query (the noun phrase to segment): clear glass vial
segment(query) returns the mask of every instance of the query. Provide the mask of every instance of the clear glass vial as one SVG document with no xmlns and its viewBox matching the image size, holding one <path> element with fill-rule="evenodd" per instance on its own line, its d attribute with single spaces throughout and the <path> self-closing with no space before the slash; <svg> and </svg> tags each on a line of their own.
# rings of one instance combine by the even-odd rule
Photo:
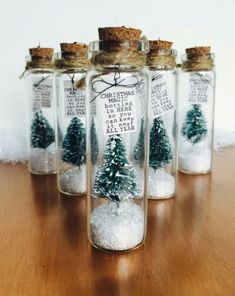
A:
<svg viewBox="0 0 235 296">
<path fill-rule="evenodd" d="M 214 54 L 210 52 L 210 47 L 197 47 L 186 49 L 186 54 L 182 56 L 182 65 L 180 75 L 180 107 L 179 140 L 179 170 L 184 173 L 191 174 L 205 174 L 210 172 L 212 167 L 213 136 L 214 120 L 215 77 L 214 62 Z"/>
<path fill-rule="evenodd" d="M 87 83 L 87 158 L 89 166 L 87 183 L 88 197 L 88 237 L 91 244 L 100 249 L 112 251 L 125 251 L 133 249 L 141 245 L 145 239 L 147 209 L 146 205 L 146 182 L 148 163 L 148 124 L 147 120 L 148 108 L 149 73 L 145 65 L 145 59 L 148 48 L 148 43 L 144 41 L 128 40 L 131 36 L 138 40 L 142 31 L 129 28 L 99 28 L 99 37 L 106 40 L 91 42 L 90 46 L 91 60 L 94 66 L 92 70 L 88 72 Z M 109 41 L 109 38 L 117 38 Z"/>
<path fill-rule="evenodd" d="M 61 52 L 55 55 L 55 78 L 57 105 L 56 135 L 57 157 L 57 181 L 59 191 L 66 194 L 75 195 L 84 195 L 86 192 L 86 142 L 85 119 L 85 77 L 90 64 L 87 55 L 87 45 L 74 42 L 76 43 L 61 43 Z"/>
<path fill-rule="evenodd" d="M 176 115 L 177 93 L 177 81 L 176 58 L 176 51 L 171 48 L 172 42 L 156 40 L 149 41 L 150 47 L 150 51 L 147 56 L 147 62 L 151 75 L 151 88 L 150 111 L 149 121 L 150 127 L 149 167 L 148 186 L 148 197 L 152 199 L 164 199 L 169 198 L 175 195 L 176 187 L 176 163 L 177 155 L 176 142 Z"/>
<path fill-rule="evenodd" d="M 26 59 L 26 74 L 25 76 L 27 84 L 27 92 L 29 104 L 30 135 L 29 162 L 29 172 L 36 174 L 51 174 L 56 172 L 55 151 L 55 142 L 54 119 L 53 97 L 54 93 L 53 84 L 53 48 L 43 48 L 39 47 L 29 49 L 30 55 Z"/>
</svg>

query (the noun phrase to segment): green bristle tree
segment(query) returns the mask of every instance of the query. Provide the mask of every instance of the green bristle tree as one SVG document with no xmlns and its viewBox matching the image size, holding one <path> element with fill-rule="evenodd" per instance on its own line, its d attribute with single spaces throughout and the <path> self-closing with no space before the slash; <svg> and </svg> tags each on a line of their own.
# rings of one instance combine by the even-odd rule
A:
<svg viewBox="0 0 235 296">
<path fill-rule="evenodd" d="M 37 111 L 39 112 L 35 112 L 31 126 L 31 146 L 34 148 L 38 148 L 45 149 L 52 144 L 55 140 L 55 135 L 54 130 L 47 119 L 43 115 L 42 111 Z"/>
<path fill-rule="evenodd" d="M 67 131 L 61 145 L 62 149 L 62 160 L 68 163 L 70 163 L 79 167 L 83 164 L 87 163 L 86 162 L 86 136 L 85 129 L 84 125 L 80 119 L 75 117 L 71 121 L 67 129 Z"/>
<path fill-rule="evenodd" d="M 126 151 L 125 144 L 123 140 L 120 135 L 114 135 L 109 137 L 107 142 L 106 147 L 104 158 L 104 164 L 99 168 L 97 173 L 95 179 L 93 187 L 93 193 L 100 197 L 104 197 L 109 199 L 111 201 L 118 203 L 123 200 L 137 196 L 139 193 L 139 189 L 136 180 L 136 174 L 133 165 L 129 162 Z"/>
<path fill-rule="evenodd" d="M 193 104 L 191 108 L 186 114 L 186 116 L 184 122 L 182 126 L 181 132 L 183 136 L 184 137 L 190 142 L 193 144 L 199 143 L 207 134 L 207 129 L 206 120 L 203 112 L 201 108 L 201 105 L 197 104 Z"/>
<path fill-rule="evenodd" d="M 153 124 L 150 133 L 150 143 L 149 160 L 149 164 L 155 171 L 160 168 L 166 167 L 170 162 L 173 158 L 172 150 L 168 135 L 166 130 L 164 126 L 164 123 L 161 117 L 160 117 L 153 119 Z"/>
</svg>

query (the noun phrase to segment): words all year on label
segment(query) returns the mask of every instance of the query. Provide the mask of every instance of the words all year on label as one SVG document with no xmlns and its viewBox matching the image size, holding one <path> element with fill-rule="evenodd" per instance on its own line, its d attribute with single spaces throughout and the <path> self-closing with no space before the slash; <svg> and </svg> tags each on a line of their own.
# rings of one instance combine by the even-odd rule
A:
<svg viewBox="0 0 235 296">
<path fill-rule="evenodd" d="M 52 103 L 53 89 L 53 83 L 51 77 L 51 75 L 48 76 L 40 78 L 37 78 L 33 79 L 33 87 L 32 91 L 33 101 L 33 110 L 36 111 L 41 109 L 42 108 L 50 108 Z"/>
<path fill-rule="evenodd" d="M 173 101 L 170 97 L 170 95 L 167 83 L 164 79 L 163 75 L 157 73 L 157 74 L 152 77 L 151 104 L 151 110 L 154 118 L 161 116 L 167 112 L 172 111 L 175 107 Z"/>
<path fill-rule="evenodd" d="M 76 116 L 81 117 L 85 116 L 85 90 L 83 89 L 74 89 L 71 81 L 69 79 L 68 81 L 64 81 L 64 91 L 65 111 L 65 116 L 68 117 L 72 117 Z"/>
<path fill-rule="evenodd" d="M 189 82 L 190 86 L 189 97 L 189 102 L 192 103 L 207 103 L 208 101 L 209 92 L 210 92 L 212 86 L 211 84 L 212 80 L 210 76 L 203 74 L 197 73 L 193 73 L 190 75 Z"/>
<path fill-rule="evenodd" d="M 137 130 L 136 101 L 136 88 L 128 88 L 121 86 L 114 86 L 108 90 L 101 93 L 99 99 L 101 103 L 101 107 L 103 114 L 103 127 L 105 135 L 109 135 L 135 132 Z"/>
</svg>

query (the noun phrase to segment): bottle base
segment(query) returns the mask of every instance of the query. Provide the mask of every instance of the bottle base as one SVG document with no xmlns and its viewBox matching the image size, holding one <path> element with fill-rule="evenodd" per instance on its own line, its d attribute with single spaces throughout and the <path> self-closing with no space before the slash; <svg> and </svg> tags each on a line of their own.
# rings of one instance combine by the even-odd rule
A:
<svg viewBox="0 0 235 296">
<path fill-rule="evenodd" d="M 95 249 L 100 251 L 108 253 L 113 253 L 111 254 L 115 253 L 118 254 L 129 253 L 133 251 L 135 251 L 140 248 L 144 246 L 144 241 L 143 241 L 134 247 L 133 247 L 129 249 L 122 250 L 118 250 L 106 249 L 101 247 L 94 244 L 89 240 L 90 245 Z"/>
<path fill-rule="evenodd" d="M 42 175 L 40 176 L 45 175 L 55 175 L 56 173 L 55 169 L 54 171 L 46 172 L 34 171 L 29 168 L 28 170 L 31 174 L 36 175 Z"/>
<path fill-rule="evenodd" d="M 158 196 L 148 196 L 148 199 L 151 200 L 164 200 L 168 199 L 173 198 L 176 196 L 176 193 L 171 194 L 166 196 L 156 197 Z"/>
<path fill-rule="evenodd" d="M 58 172 L 57 180 L 57 184 L 59 191 L 66 194 L 77 195 L 82 195 L 86 194 L 86 166 L 84 165 L 80 167 L 75 166 L 67 169 L 67 170 Z"/>
<path fill-rule="evenodd" d="M 182 173 L 184 174 L 191 175 L 204 175 L 209 174 L 211 173 L 211 169 L 202 171 L 189 171 L 182 169 L 179 168 L 178 170 Z"/>
<path fill-rule="evenodd" d="M 79 197 L 86 196 L 87 193 L 86 192 L 82 193 L 67 192 L 62 190 L 63 189 L 58 188 L 58 191 L 63 194 L 67 196 L 72 196 L 70 197 L 74 196 L 75 198 L 75 196 Z"/>
<path fill-rule="evenodd" d="M 145 233 L 145 223 L 144 212 L 142 208 L 134 203 L 129 201 L 122 201 L 118 205 L 114 202 L 105 203 L 95 208 L 90 217 L 90 223 L 89 236 L 91 244 L 101 249 L 112 251 L 126 251 L 134 249 L 144 241 Z"/>
</svg>

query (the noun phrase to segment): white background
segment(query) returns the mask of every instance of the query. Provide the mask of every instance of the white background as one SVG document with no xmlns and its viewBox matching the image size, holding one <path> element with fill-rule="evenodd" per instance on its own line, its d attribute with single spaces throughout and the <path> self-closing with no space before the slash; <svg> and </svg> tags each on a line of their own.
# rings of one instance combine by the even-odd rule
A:
<svg viewBox="0 0 235 296">
<path fill-rule="evenodd" d="M 216 53 L 217 82 L 216 99 L 216 114 L 215 118 L 216 128 L 223 128 L 229 130 L 235 130 L 235 20 L 235 0 L 203 0 L 191 1 L 187 0 L 169 1 L 145 0 L 146 1 L 110 0 L 69 0 L 65 1 L 53 0 L 42 0 L 38 1 L 30 0 L 1 0 L 0 7 L 0 55 L 1 59 L 0 66 L 0 127 L 17 127 L 25 125 L 25 81 L 17 79 L 24 69 L 25 63 L 24 59 L 27 54 L 29 47 L 37 46 L 39 41 L 42 46 L 54 47 L 58 51 L 60 42 L 66 42 L 81 41 L 86 42 L 97 39 L 97 26 L 119 26 L 123 25 L 140 28 L 149 39 L 159 38 L 174 41 L 174 46 L 180 55 L 184 52 L 183 48 L 202 45 L 211 45 L 212 51 Z"/>
</svg>

